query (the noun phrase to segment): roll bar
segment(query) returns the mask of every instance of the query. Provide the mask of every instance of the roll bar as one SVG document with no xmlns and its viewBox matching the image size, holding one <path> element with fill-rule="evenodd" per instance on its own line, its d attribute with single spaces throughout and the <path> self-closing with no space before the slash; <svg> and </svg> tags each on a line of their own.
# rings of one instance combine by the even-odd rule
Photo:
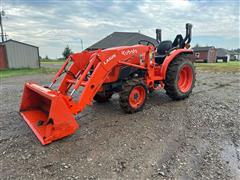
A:
<svg viewBox="0 0 240 180">
<path fill-rule="evenodd" d="M 192 24 L 188 23 L 186 25 L 186 35 L 184 39 L 183 38 L 184 45 L 185 43 L 189 44 L 191 42 L 192 34 L 192 26 L 193 28 Z"/>
<path fill-rule="evenodd" d="M 192 24 L 188 23 L 186 25 L 186 34 L 184 38 L 183 38 L 181 34 L 178 34 L 175 38 L 172 45 L 174 46 L 172 47 L 185 48 L 183 47 L 187 47 L 191 46 L 189 45 L 191 41 L 192 35 Z"/>
<path fill-rule="evenodd" d="M 192 26 L 193 28 L 192 24 L 188 23 L 186 23 L 186 34 L 184 39 L 181 34 L 178 34 L 173 42 L 173 47 L 184 48 L 186 44 L 187 45 L 188 44 L 189 45 L 191 41 L 192 37 Z M 161 29 L 156 29 L 156 40 L 160 45 L 160 43 L 162 40 L 161 33 Z"/>
</svg>

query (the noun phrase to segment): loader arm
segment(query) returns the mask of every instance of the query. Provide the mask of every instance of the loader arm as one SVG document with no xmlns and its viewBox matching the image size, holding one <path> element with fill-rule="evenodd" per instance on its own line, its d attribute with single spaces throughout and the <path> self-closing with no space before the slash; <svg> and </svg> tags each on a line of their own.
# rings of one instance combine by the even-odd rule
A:
<svg viewBox="0 0 240 180">
<path fill-rule="evenodd" d="M 140 61 L 139 60 L 139 64 L 135 64 L 129 63 L 127 62 L 136 57 L 138 59 L 140 53 L 146 53 L 152 49 L 148 46 L 138 45 L 128 48 L 120 48 L 116 49 L 114 48 L 102 51 L 100 50 L 93 56 L 85 70 L 75 84 L 73 91 L 71 92 L 71 96 L 76 92 L 81 85 L 85 86 L 79 97 L 78 101 L 73 103 L 71 109 L 74 115 L 82 111 L 86 106 L 87 105 L 91 105 L 94 97 L 99 90 L 113 68 L 119 65 L 123 65 L 132 66 L 136 68 L 142 69 L 146 69 L 145 68 L 144 64 L 140 65 Z M 95 66 L 93 72 L 92 72 L 90 77 L 89 77 L 86 82 L 86 76 L 92 67 L 93 66 Z"/>
<path fill-rule="evenodd" d="M 99 90 L 113 68 L 119 65 L 130 66 L 141 69 L 145 69 L 146 68 L 149 56 L 149 51 L 153 51 L 153 47 L 141 45 L 135 45 L 137 46 L 112 48 L 105 50 L 99 50 L 90 52 L 86 51 L 72 55 L 69 57 L 53 79 L 49 87 L 43 87 L 34 83 L 25 83 L 24 91 L 20 108 L 20 113 L 29 126 L 43 145 L 51 143 L 51 142 L 73 134 L 79 127 L 74 117 L 77 114 L 83 111 L 86 106 L 91 104 L 94 97 Z M 146 63 L 141 63 L 139 56 L 140 54 L 145 56 Z M 56 88 L 55 85 L 63 74 L 65 74 L 60 83 Z M 76 93 L 80 93 L 77 100 L 72 96 Z M 82 91 L 78 91 L 80 87 L 84 87 Z"/>
</svg>

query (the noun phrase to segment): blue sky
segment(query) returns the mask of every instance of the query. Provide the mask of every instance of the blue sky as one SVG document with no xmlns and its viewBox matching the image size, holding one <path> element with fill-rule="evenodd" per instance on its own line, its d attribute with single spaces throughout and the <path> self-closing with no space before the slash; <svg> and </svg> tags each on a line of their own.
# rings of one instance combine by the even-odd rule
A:
<svg viewBox="0 0 240 180">
<path fill-rule="evenodd" d="M 155 37 L 155 28 L 161 28 L 164 40 L 168 39 L 173 40 L 178 33 L 185 34 L 185 23 L 189 22 L 193 24 L 193 36 L 192 45 L 198 44 L 203 46 L 210 45 L 231 49 L 240 47 L 239 42 L 240 33 L 239 30 L 240 26 L 239 21 L 239 0 L 222 1 L 224 0 L 212 1 L 164 0 L 137 0 L 133 1 L 125 0 L 97 0 L 88 1 L 66 0 L 0 0 L 2 8 L 5 10 L 7 18 L 3 18 L 4 28 L 9 38 L 33 44 L 40 47 L 40 55 L 45 56 L 47 55 L 52 58 L 60 57 L 65 46 L 68 45 L 76 52 L 81 50 L 81 38 L 86 48 L 95 42 L 115 31 L 126 31 L 135 32 L 139 31 L 144 34 Z"/>
</svg>

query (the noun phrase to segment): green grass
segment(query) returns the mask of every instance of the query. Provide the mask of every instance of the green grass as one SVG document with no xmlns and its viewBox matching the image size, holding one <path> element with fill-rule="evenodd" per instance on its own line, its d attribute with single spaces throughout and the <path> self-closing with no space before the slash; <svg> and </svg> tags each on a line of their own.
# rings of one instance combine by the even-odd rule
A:
<svg viewBox="0 0 240 180">
<path fill-rule="evenodd" d="M 14 69 L 0 70 L 0 78 L 5 78 L 17 76 L 27 75 L 38 74 L 42 74 L 42 73 L 46 74 L 56 72 L 58 71 L 56 69 L 48 68 L 22 68 L 20 69 Z"/>
<path fill-rule="evenodd" d="M 41 64 L 62 64 L 66 61 L 65 60 L 51 61 L 52 60 L 48 61 L 41 61 Z"/>
<path fill-rule="evenodd" d="M 195 63 L 196 68 L 201 71 L 205 71 L 222 72 L 240 72 L 240 61 L 234 61 L 236 62 L 220 63 Z M 26 75 L 39 74 L 44 74 L 55 73 L 59 70 L 55 68 L 49 68 L 43 67 L 41 68 L 35 68 L 37 69 L 28 68 L 14 69 L 0 70 L 0 78 L 4 78 L 11 77 Z M 40 63 L 51 64 L 61 64 L 64 62 L 62 61 L 48 61 L 46 62 L 42 62 Z"/>
<path fill-rule="evenodd" d="M 201 71 L 205 71 L 222 72 L 240 72 L 240 61 L 231 61 L 227 63 L 220 62 L 222 63 L 195 63 L 196 68 Z"/>
</svg>

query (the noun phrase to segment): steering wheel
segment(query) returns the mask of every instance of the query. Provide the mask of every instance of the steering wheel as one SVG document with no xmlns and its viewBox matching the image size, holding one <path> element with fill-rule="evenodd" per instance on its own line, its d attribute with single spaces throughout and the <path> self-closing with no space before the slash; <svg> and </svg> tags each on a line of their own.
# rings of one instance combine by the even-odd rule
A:
<svg viewBox="0 0 240 180">
<path fill-rule="evenodd" d="M 139 44 L 147 45 L 147 47 L 150 43 L 154 48 L 156 46 L 151 42 L 147 40 L 139 40 L 138 43 Z M 146 43 L 147 43 L 148 44 L 146 44 Z"/>
</svg>

